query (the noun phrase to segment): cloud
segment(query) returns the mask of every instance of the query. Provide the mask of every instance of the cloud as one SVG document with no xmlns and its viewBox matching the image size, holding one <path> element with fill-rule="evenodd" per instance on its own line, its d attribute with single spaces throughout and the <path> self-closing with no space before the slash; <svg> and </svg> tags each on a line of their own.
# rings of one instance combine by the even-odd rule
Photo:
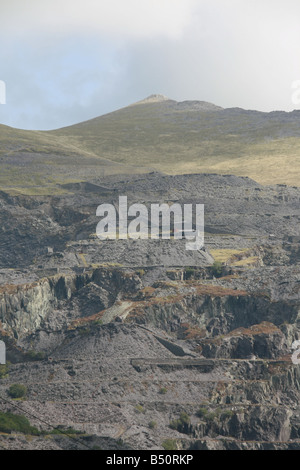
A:
<svg viewBox="0 0 300 470">
<path fill-rule="evenodd" d="M 2 34 L 16 37 L 50 33 L 55 35 L 84 34 L 97 34 L 127 38 L 139 38 L 152 37 L 157 35 L 174 38 L 180 37 L 184 29 L 189 23 L 192 17 L 193 8 L 198 0 L 42 0 L 27 0 L 25 4 L 23 0 L 4 0 L 4 5 L 0 7 L 1 11 L 0 28 Z"/>
<path fill-rule="evenodd" d="M 0 51 L 0 79 L 6 82 L 8 104 L 0 106 L 0 122 L 19 127 L 46 129 L 63 126 L 94 117 L 124 106 L 154 93 L 161 93 L 177 100 L 194 99 L 210 101 L 224 107 L 239 107 L 269 111 L 276 109 L 291 110 L 295 108 L 293 83 L 300 80 L 299 48 L 300 44 L 300 4 L 299 0 L 152 0 L 19 0 L 0 0 L 0 40 L 2 44 Z"/>
</svg>

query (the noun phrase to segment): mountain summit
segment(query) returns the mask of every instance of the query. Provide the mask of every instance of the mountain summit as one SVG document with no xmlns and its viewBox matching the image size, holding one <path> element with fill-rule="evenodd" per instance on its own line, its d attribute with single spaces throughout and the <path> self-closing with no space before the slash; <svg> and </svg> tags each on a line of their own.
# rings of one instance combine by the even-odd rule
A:
<svg viewBox="0 0 300 470">
<path fill-rule="evenodd" d="M 160 94 L 151 94 L 151 95 L 142 100 L 139 101 L 135 103 L 133 103 L 133 107 L 135 105 L 141 104 L 156 103 L 157 103 L 165 101 L 170 101 L 170 99 L 164 95 Z"/>
<path fill-rule="evenodd" d="M 144 99 L 132 104 L 131 106 L 150 104 L 159 103 L 165 103 L 169 105 L 174 111 L 178 110 L 195 111 L 213 111 L 222 110 L 223 108 L 215 105 L 209 102 L 204 101 L 192 100 L 187 100 L 180 102 L 169 98 L 164 95 L 160 94 L 152 94 Z"/>
</svg>

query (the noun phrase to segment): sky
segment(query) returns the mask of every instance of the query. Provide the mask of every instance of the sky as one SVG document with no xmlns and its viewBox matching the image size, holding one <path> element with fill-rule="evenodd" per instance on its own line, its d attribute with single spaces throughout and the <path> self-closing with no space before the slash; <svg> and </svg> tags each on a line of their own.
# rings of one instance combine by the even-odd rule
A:
<svg viewBox="0 0 300 470">
<path fill-rule="evenodd" d="M 0 0 L 0 123 L 19 128 L 47 130 L 74 124 L 115 110 L 157 93 L 178 101 L 191 100 L 208 101 L 223 107 L 239 107 L 264 111 L 300 109 L 300 0 L 25 0 Z"/>
</svg>

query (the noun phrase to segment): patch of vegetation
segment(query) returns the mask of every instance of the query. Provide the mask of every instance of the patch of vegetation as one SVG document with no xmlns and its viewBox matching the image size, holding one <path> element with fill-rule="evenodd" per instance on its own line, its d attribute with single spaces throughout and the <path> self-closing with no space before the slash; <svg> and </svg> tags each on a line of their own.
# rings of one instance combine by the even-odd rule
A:
<svg viewBox="0 0 300 470">
<path fill-rule="evenodd" d="M 9 363 L 5 363 L 7 364 L 0 365 L 0 379 L 4 379 L 4 378 L 8 377 L 9 369 Z"/>
<path fill-rule="evenodd" d="M 159 394 L 162 394 L 163 395 L 167 393 L 167 388 L 165 387 L 161 387 L 159 390 Z"/>
<path fill-rule="evenodd" d="M 150 429 L 155 429 L 157 426 L 157 422 L 153 420 L 151 421 L 150 421 L 148 425 Z"/>
<path fill-rule="evenodd" d="M 203 420 L 207 422 L 211 422 L 218 418 L 219 418 L 223 421 L 224 421 L 231 418 L 234 414 L 235 413 L 231 410 L 227 409 L 223 411 L 221 408 L 217 408 L 215 411 L 211 411 L 207 408 L 205 407 L 201 407 L 197 412 L 197 416 Z"/>
<path fill-rule="evenodd" d="M 234 412 L 232 410 L 226 409 L 228 410 L 224 410 L 221 414 L 220 418 L 222 421 L 226 421 L 228 419 L 232 418 L 234 416 Z"/>
<path fill-rule="evenodd" d="M 210 422 L 214 421 L 218 416 L 218 413 L 216 412 L 210 412 L 205 416 L 205 420 Z"/>
<path fill-rule="evenodd" d="M 170 428 L 178 431 L 179 432 L 186 433 L 189 425 L 190 423 L 190 418 L 186 412 L 182 412 L 180 415 L 179 419 L 176 419 L 171 422 L 169 426 L 170 426 Z"/>
<path fill-rule="evenodd" d="M 177 444 L 176 440 L 171 439 L 167 439 L 163 441 L 162 446 L 164 449 L 168 451 L 177 450 Z"/>
<path fill-rule="evenodd" d="M 71 427 L 66 427 L 62 425 L 60 425 L 53 429 L 54 430 L 48 431 L 45 433 L 48 435 L 58 435 L 62 434 L 67 435 L 65 434 L 71 435 L 75 435 L 84 434 L 84 432 L 77 430 Z"/>
<path fill-rule="evenodd" d="M 200 418 L 205 418 L 209 412 L 207 408 L 205 408 L 203 407 L 199 409 L 197 413 L 197 416 Z"/>
<path fill-rule="evenodd" d="M 224 263 L 234 257 L 243 255 L 247 250 L 242 250 L 232 249 L 223 248 L 219 249 L 213 249 L 210 251 L 215 261 L 219 261 L 222 263 Z"/>
<path fill-rule="evenodd" d="M 139 404 L 135 406 L 135 409 L 137 413 L 145 413 L 145 411 L 142 405 Z"/>
<path fill-rule="evenodd" d="M 6 413 L 0 412 L 0 432 L 7 433 L 17 432 L 23 434 L 34 435 L 36 436 L 42 434 L 36 427 L 32 426 L 26 417 L 22 415 L 16 415 L 12 413 L 8 412 Z"/>
<path fill-rule="evenodd" d="M 223 272 L 223 266 L 221 261 L 216 260 L 213 264 L 211 268 L 212 275 L 215 277 L 221 277 Z"/>
<path fill-rule="evenodd" d="M 246 259 L 239 260 L 233 263 L 233 266 L 240 267 L 245 267 L 250 266 L 250 267 L 257 264 L 259 260 L 260 259 L 256 256 L 251 256 L 253 257 L 244 258 Z"/>
<path fill-rule="evenodd" d="M 14 399 L 16 399 L 25 398 L 27 394 L 27 387 L 21 384 L 15 384 L 11 385 L 7 392 L 10 397 Z"/>
<path fill-rule="evenodd" d="M 44 359 L 45 359 L 46 355 L 45 352 L 40 351 L 40 352 L 35 351 L 33 350 L 29 350 L 26 354 L 26 358 L 31 361 L 40 361 Z"/>
<path fill-rule="evenodd" d="M 138 269 L 137 271 L 136 269 L 136 273 L 141 277 L 145 275 L 145 270 L 143 269 Z"/>
</svg>

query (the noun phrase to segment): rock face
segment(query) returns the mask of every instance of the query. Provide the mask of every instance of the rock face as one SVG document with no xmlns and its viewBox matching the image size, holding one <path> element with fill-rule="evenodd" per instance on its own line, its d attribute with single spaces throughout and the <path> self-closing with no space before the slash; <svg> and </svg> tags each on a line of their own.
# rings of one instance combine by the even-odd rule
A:
<svg viewBox="0 0 300 470">
<path fill-rule="evenodd" d="M 9 366 L 0 366 L 0 411 L 24 414 L 41 434 L 27 439 L 21 434 L 1 434 L 0 441 L 2 447 L 27 449 L 88 448 L 117 449 L 247 449 L 300 449 L 299 365 L 292 362 L 293 342 L 299 340 L 300 313 L 300 269 L 298 256 L 300 241 L 297 237 L 300 189 L 284 187 L 263 187 L 246 178 L 197 175 L 170 177 L 153 174 L 148 177 L 112 179 L 74 187 L 75 194 L 52 198 L 1 195 L 2 243 L 0 250 L 0 339 L 6 343 Z M 116 203 L 119 194 L 127 194 L 130 202 L 162 202 L 205 203 L 206 241 L 204 250 L 188 253 L 182 247 L 184 241 L 121 240 L 99 242 L 94 236 L 96 224 L 95 209 L 102 202 Z M 12 384 L 23 384 L 27 391 L 23 400 L 16 402 L 10 398 L 9 389 Z M 224 261 L 221 268 L 213 264 L 215 258 Z M 70 437 L 70 428 L 77 431 L 76 439 Z"/>
<path fill-rule="evenodd" d="M 115 270 L 104 270 L 98 269 L 90 273 L 78 275 L 57 275 L 53 277 L 40 280 L 32 284 L 18 285 L 6 287 L 4 293 L 0 294 L 0 319 L 4 330 L 18 338 L 23 337 L 41 328 L 57 330 L 67 326 L 72 319 L 84 316 L 90 316 L 99 312 L 112 305 L 123 291 L 129 294 L 134 293 L 141 284 L 139 277 L 133 273 L 128 273 Z"/>
</svg>

